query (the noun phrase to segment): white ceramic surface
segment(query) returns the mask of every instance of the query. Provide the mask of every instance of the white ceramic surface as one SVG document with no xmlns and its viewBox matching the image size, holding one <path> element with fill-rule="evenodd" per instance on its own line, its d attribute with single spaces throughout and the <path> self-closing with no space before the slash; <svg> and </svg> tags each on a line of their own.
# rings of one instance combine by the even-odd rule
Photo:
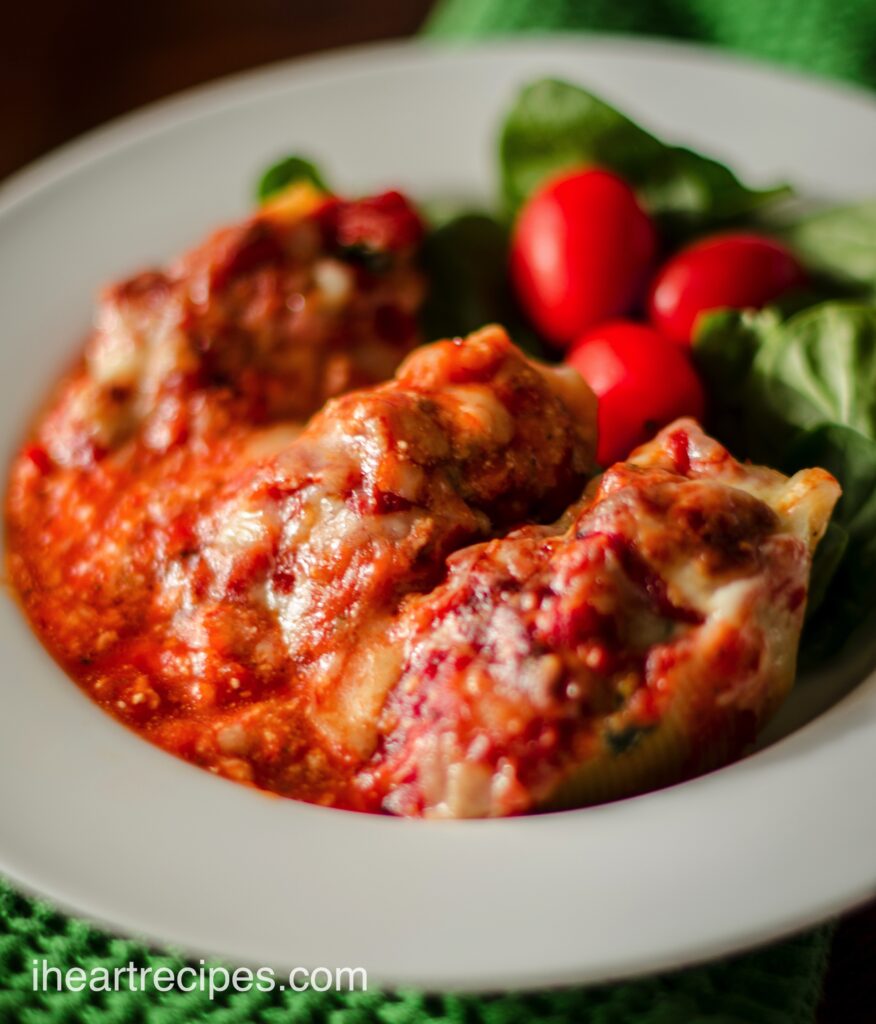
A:
<svg viewBox="0 0 876 1024">
<path fill-rule="evenodd" d="M 777 937 L 833 914 L 876 891 L 876 679 L 872 676 L 820 717 L 734 767 L 653 795 L 587 810 L 508 821 L 423 823 L 334 812 L 275 799 L 215 778 L 154 749 L 99 712 L 57 669 L 30 634 L 12 600 L 0 601 L 0 869 L 20 885 L 114 928 L 250 964 L 366 966 L 373 983 L 484 989 L 604 980 L 688 963 Z M 758 183 L 786 177 L 814 196 L 850 198 L 876 193 L 876 103 L 860 93 L 680 46 L 602 40 L 509 42 L 465 52 L 393 45 L 309 60 L 238 78 L 140 113 L 71 145 L 0 187 L 0 443 L 7 458 L 32 411 L 87 329 L 93 295 L 102 282 L 177 253 L 214 225 L 245 212 L 258 170 L 289 149 L 313 154 L 340 188 L 357 192 L 397 185 L 419 196 L 489 196 L 493 181 L 492 153 L 499 115 L 521 82 L 545 74 L 570 77 L 604 94 L 660 132 L 717 153 Z M 863 661 L 799 686 L 772 737 L 806 722 L 865 673 Z"/>
</svg>

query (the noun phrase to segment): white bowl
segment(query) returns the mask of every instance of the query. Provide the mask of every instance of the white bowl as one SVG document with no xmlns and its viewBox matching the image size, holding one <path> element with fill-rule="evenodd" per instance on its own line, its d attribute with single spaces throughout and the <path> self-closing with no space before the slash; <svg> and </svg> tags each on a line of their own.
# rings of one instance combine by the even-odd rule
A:
<svg viewBox="0 0 876 1024">
<path fill-rule="evenodd" d="M 772 939 L 842 910 L 876 891 L 876 678 L 870 676 L 828 711 L 803 726 L 865 675 L 865 661 L 847 661 L 818 680 L 802 680 L 771 734 L 778 742 L 730 768 L 652 795 L 576 812 L 489 822 L 415 822 L 332 811 L 276 799 L 213 777 L 151 747 L 98 710 L 66 679 L 31 634 L 13 600 L 0 602 L 0 868 L 23 887 L 114 928 L 248 964 L 365 966 L 373 984 L 486 989 L 597 981 L 680 965 Z M 688 47 L 603 40 L 515 42 L 459 51 L 402 44 L 309 60 L 231 80 L 130 117 L 44 160 L 0 189 L 0 311 L 0 438 L 8 457 L 20 440 L 30 417 L 88 328 L 93 294 L 101 283 L 177 253 L 216 224 L 245 212 L 260 168 L 289 150 L 318 158 L 340 188 L 358 192 L 398 185 L 419 197 L 492 195 L 498 117 L 521 82 L 547 74 L 579 80 L 668 136 L 715 152 L 758 183 L 787 178 L 808 193 L 841 200 L 872 193 L 876 158 L 876 104 L 863 94 Z"/>
</svg>

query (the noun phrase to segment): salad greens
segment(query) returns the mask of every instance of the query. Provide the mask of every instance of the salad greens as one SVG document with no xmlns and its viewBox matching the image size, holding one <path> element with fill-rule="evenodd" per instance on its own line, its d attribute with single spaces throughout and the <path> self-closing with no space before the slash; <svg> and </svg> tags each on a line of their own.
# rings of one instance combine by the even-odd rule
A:
<svg viewBox="0 0 876 1024">
<path fill-rule="evenodd" d="M 821 211 L 794 221 L 763 217 L 764 206 L 791 193 L 787 185 L 755 190 L 719 161 L 657 138 L 611 105 L 576 85 L 544 78 L 522 88 L 501 126 L 498 151 L 502 210 L 426 213 L 432 224 L 422 255 L 431 286 L 423 314 L 423 333 L 429 338 L 464 334 L 491 321 L 503 322 L 530 353 L 543 356 L 546 350 L 519 312 L 508 278 L 509 223 L 522 204 L 547 177 L 584 164 L 614 171 L 631 185 L 658 228 L 664 256 L 689 237 L 727 226 L 751 226 L 788 246 L 810 273 L 811 288 L 782 297 L 773 307 L 759 311 L 721 310 L 702 317 L 692 353 L 709 395 L 709 428 L 738 457 L 774 465 L 789 473 L 807 466 L 822 466 L 838 477 L 844 492 L 814 561 L 803 656 L 824 656 L 838 649 L 857 624 L 876 611 L 876 200 Z M 323 175 L 310 160 L 291 155 L 268 168 L 257 186 L 260 202 L 299 178 L 327 189 Z"/>
<path fill-rule="evenodd" d="M 807 631 L 809 654 L 827 655 L 838 648 L 851 630 L 876 608 L 876 306 L 833 300 L 783 319 L 772 309 L 753 314 L 723 311 L 705 317 L 695 339 L 694 356 L 711 398 L 711 428 L 737 455 L 774 465 L 789 473 L 808 466 L 820 466 L 835 474 L 844 490 L 827 533 L 816 554 L 809 605 L 810 627 Z"/>
<path fill-rule="evenodd" d="M 824 278 L 837 288 L 845 288 L 871 299 L 876 299 L 876 199 L 860 203 L 824 210 L 777 229 L 776 233 L 779 239 L 791 247 L 812 272 Z"/>
<path fill-rule="evenodd" d="M 500 172 L 505 213 L 512 215 L 546 177 L 576 165 L 593 164 L 613 170 L 635 188 L 644 207 L 656 221 L 665 247 L 671 249 L 687 237 L 734 223 L 751 223 L 788 245 L 809 270 L 813 285 L 764 311 L 722 310 L 708 316 L 698 332 L 694 355 L 710 399 L 710 428 L 737 456 L 776 465 L 789 473 L 806 466 L 823 466 L 839 478 L 844 494 L 816 554 L 811 583 L 806 645 L 810 658 L 837 650 L 854 626 L 876 609 L 876 304 L 876 201 L 819 212 L 790 223 L 760 220 L 763 206 L 790 193 L 786 185 L 760 191 L 746 186 L 731 170 L 711 158 L 661 141 L 587 90 L 559 81 L 541 80 L 524 87 L 507 117 L 500 135 Z"/>
<path fill-rule="evenodd" d="M 798 430 L 829 423 L 850 427 L 867 437 L 876 440 L 876 307 L 844 302 L 828 302 L 796 315 L 768 335 L 768 343 L 760 347 L 753 361 L 749 398 L 762 432 L 778 450 L 792 440 Z"/>
<path fill-rule="evenodd" d="M 463 335 L 492 322 L 504 324 L 521 348 L 531 355 L 545 356 L 545 348 L 523 320 L 514 298 L 507 271 L 508 247 L 508 231 L 498 220 L 483 212 L 464 212 L 453 217 L 429 233 L 423 249 L 423 265 L 430 283 L 429 293 L 422 313 L 423 329 L 427 339 Z"/>
<path fill-rule="evenodd" d="M 506 229 L 486 213 L 462 212 L 431 231 L 424 246 L 423 265 L 431 285 L 423 313 L 424 329 L 427 337 L 434 338 L 465 334 L 493 320 L 500 320 L 512 301 L 505 265 L 508 242 Z"/>
<path fill-rule="evenodd" d="M 682 147 L 665 144 L 610 105 L 580 87 L 546 78 L 523 88 L 506 116 L 500 131 L 499 160 L 504 210 L 502 217 L 466 211 L 449 219 L 442 216 L 426 246 L 426 264 L 431 274 L 432 299 L 426 309 L 425 325 L 427 337 L 464 333 L 477 325 L 494 320 L 506 323 L 529 351 L 537 353 L 545 349 L 522 319 L 506 282 L 508 258 L 508 220 L 545 178 L 565 168 L 592 163 L 615 171 L 636 188 L 645 208 L 657 221 L 664 243 L 741 219 L 791 191 L 786 185 L 759 191 L 746 186 L 723 164 Z"/>
<path fill-rule="evenodd" d="M 876 441 L 876 306 L 843 300 L 820 303 L 785 319 L 772 307 L 759 312 L 722 310 L 705 317 L 695 338 L 694 357 L 709 392 L 716 421 L 750 457 L 779 462 L 801 432 L 824 423 L 846 426 Z"/>
<path fill-rule="evenodd" d="M 770 335 L 782 322 L 781 316 L 773 309 L 758 311 L 723 309 L 710 314 L 701 321 L 695 340 L 694 360 L 709 397 L 709 428 L 734 452 L 750 452 L 747 410 L 748 404 L 747 385 L 755 357 Z"/>
<path fill-rule="evenodd" d="M 256 188 L 256 197 L 258 202 L 264 202 L 296 181 L 307 181 L 323 191 L 330 191 L 319 169 L 312 161 L 297 155 L 289 155 L 275 162 L 261 175 Z"/>
<path fill-rule="evenodd" d="M 788 453 L 788 462 L 793 465 L 818 465 L 833 473 L 843 485 L 843 492 L 827 532 L 817 550 L 813 566 L 809 608 L 809 624 L 806 635 L 807 654 L 811 660 L 837 651 L 853 628 L 871 617 L 876 606 L 876 442 L 847 427 L 826 423 L 803 434 Z"/>
<path fill-rule="evenodd" d="M 666 236 L 686 236 L 748 216 L 769 201 L 790 194 L 790 187 L 782 185 L 764 190 L 752 189 L 741 182 L 730 169 L 717 161 L 686 148 L 664 143 L 614 108 L 581 87 L 548 78 L 524 87 L 503 124 L 500 140 L 500 165 L 503 199 L 508 213 L 513 214 L 532 191 L 552 174 L 581 165 L 597 165 L 617 173 L 636 190 L 643 205 Z"/>
</svg>

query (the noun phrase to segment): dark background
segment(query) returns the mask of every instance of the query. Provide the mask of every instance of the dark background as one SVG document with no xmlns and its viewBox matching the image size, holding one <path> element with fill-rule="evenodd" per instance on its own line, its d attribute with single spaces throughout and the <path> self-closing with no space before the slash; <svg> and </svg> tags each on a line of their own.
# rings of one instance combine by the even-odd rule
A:
<svg viewBox="0 0 876 1024">
<path fill-rule="evenodd" d="M 138 3 L 112 0 L 15 0 L 0 1 L 0 179 L 53 147 L 119 114 L 188 87 L 246 68 L 330 48 L 410 35 L 419 27 L 434 0 L 148 0 Z"/>
<path fill-rule="evenodd" d="M 113 117 L 186 88 L 251 67 L 332 48 L 411 35 L 419 28 L 435 0 L 151 0 L 135 5 L 116 0 L 19 0 L 13 13 L 8 0 L 0 8 L 0 179 L 58 145 Z M 876 1024 L 876 905 L 846 918 L 838 930 L 819 1021 L 823 1024 Z"/>
</svg>

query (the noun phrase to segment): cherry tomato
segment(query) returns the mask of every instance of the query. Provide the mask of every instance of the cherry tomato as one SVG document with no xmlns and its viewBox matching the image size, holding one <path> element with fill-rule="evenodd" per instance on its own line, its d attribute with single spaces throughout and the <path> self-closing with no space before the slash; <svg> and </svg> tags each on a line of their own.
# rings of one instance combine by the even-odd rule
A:
<svg viewBox="0 0 876 1024">
<path fill-rule="evenodd" d="M 620 320 L 606 323 L 582 336 L 569 351 L 565 361 L 579 371 L 598 397 L 598 434 L 597 461 L 605 467 L 626 457 L 634 447 L 647 440 L 660 428 L 681 415 L 702 419 L 705 402 L 703 388 L 685 350 L 665 338 L 650 326 Z"/>
<path fill-rule="evenodd" d="M 631 188 L 614 174 L 598 169 L 586 169 L 552 179 L 536 191 L 524 205 L 516 223 L 511 244 L 511 275 L 520 303 L 538 330 L 552 342 L 565 346 L 586 329 L 602 321 L 629 311 L 644 287 L 656 250 L 656 234 L 651 220 L 640 207 Z"/>
<path fill-rule="evenodd" d="M 653 324 L 667 337 L 679 343 L 690 344 L 701 312 L 722 307 L 759 308 L 791 289 L 805 284 L 806 275 L 796 258 L 781 244 L 755 234 L 737 233 L 719 235 L 696 242 L 679 252 L 665 264 L 655 277 L 649 297 L 649 316 Z"/>
</svg>

